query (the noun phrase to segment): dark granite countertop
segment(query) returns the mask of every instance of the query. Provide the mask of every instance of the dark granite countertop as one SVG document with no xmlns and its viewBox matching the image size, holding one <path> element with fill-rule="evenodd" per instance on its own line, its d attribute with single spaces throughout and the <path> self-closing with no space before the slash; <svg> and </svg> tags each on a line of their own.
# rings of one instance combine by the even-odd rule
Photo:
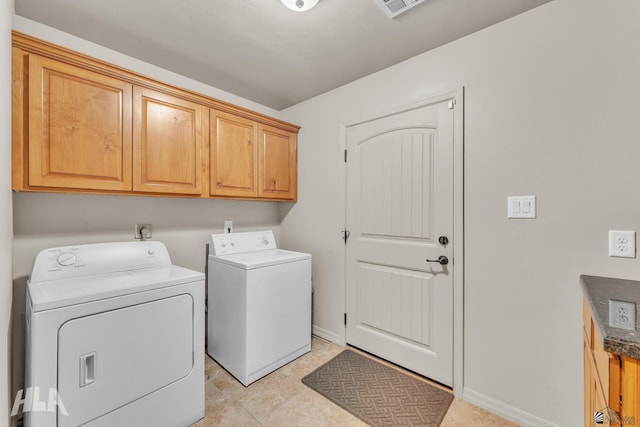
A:
<svg viewBox="0 0 640 427">
<path fill-rule="evenodd" d="M 640 281 L 627 280 L 583 275 L 580 278 L 584 294 L 589 304 L 598 331 L 603 340 L 603 346 L 606 351 L 623 356 L 640 359 L 640 312 Z M 636 323 L 635 330 L 628 330 L 609 326 L 609 303 L 610 299 L 631 302 L 636 304 Z"/>
</svg>

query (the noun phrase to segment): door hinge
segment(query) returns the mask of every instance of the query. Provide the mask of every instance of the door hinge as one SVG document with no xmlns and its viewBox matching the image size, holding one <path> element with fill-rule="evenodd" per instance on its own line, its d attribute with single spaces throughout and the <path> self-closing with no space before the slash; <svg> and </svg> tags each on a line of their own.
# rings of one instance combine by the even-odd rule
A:
<svg viewBox="0 0 640 427">
<path fill-rule="evenodd" d="M 347 242 L 347 241 L 350 236 L 350 231 L 346 230 L 342 230 L 343 235 L 343 239 L 345 243 L 346 246 Z"/>
<path fill-rule="evenodd" d="M 448 109 L 454 109 L 454 107 L 456 103 L 456 99 L 455 98 L 450 100 L 448 105 Z"/>
<path fill-rule="evenodd" d="M 347 163 L 347 149 L 345 149 L 344 152 L 344 162 Z"/>
<path fill-rule="evenodd" d="M 347 326 L 347 314 L 345 311 L 344 316 L 344 325 Z"/>
</svg>

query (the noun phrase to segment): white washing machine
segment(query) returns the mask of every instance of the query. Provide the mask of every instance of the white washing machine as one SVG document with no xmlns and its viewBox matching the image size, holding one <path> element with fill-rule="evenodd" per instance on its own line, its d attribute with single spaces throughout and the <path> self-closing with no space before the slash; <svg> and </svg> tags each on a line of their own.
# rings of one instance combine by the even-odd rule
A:
<svg viewBox="0 0 640 427">
<path fill-rule="evenodd" d="M 311 350 L 311 254 L 278 249 L 272 231 L 211 235 L 208 264 L 208 354 L 242 383 L 246 386 L 291 361 Z"/>
<path fill-rule="evenodd" d="M 168 426 L 185 427 L 204 417 L 204 274 L 173 265 L 164 243 L 147 241 L 71 246 L 47 249 L 37 255 L 27 287 L 25 387 L 39 387 L 40 399 L 46 401 L 51 390 L 56 390 L 62 404 L 52 408 L 25 407 L 25 427 L 106 426 Z"/>
</svg>

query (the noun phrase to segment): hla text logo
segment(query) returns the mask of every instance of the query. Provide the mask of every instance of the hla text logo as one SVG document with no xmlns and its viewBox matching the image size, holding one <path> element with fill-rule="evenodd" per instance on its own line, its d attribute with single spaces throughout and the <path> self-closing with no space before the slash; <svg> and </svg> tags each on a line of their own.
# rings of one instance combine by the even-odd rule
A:
<svg viewBox="0 0 640 427">
<path fill-rule="evenodd" d="M 56 412 L 56 406 L 58 406 L 61 414 L 68 416 L 67 411 L 57 390 L 53 388 L 49 388 L 48 399 L 46 403 L 40 400 L 40 388 L 36 386 L 37 387 L 28 387 L 23 398 L 23 389 L 19 390 L 16 395 L 11 413 L 12 417 L 18 414 L 20 406 L 22 405 L 22 412 Z"/>
</svg>

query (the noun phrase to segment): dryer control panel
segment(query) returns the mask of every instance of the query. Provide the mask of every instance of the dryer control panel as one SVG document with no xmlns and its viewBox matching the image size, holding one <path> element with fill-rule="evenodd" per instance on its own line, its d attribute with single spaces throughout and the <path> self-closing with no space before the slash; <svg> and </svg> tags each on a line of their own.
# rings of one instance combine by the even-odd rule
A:
<svg viewBox="0 0 640 427">
<path fill-rule="evenodd" d="M 64 279 L 116 272 L 171 265 L 171 261 L 167 249 L 163 243 L 155 241 L 146 241 L 142 242 L 123 242 L 77 245 L 51 248 L 41 251 L 36 257 L 30 278 L 30 282 L 38 282 Z"/>
<path fill-rule="evenodd" d="M 272 230 L 267 231 L 250 232 L 223 234 L 212 234 L 210 242 L 210 254 L 216 256 L 272 249 L 278 248 Z"/>
</svg>

